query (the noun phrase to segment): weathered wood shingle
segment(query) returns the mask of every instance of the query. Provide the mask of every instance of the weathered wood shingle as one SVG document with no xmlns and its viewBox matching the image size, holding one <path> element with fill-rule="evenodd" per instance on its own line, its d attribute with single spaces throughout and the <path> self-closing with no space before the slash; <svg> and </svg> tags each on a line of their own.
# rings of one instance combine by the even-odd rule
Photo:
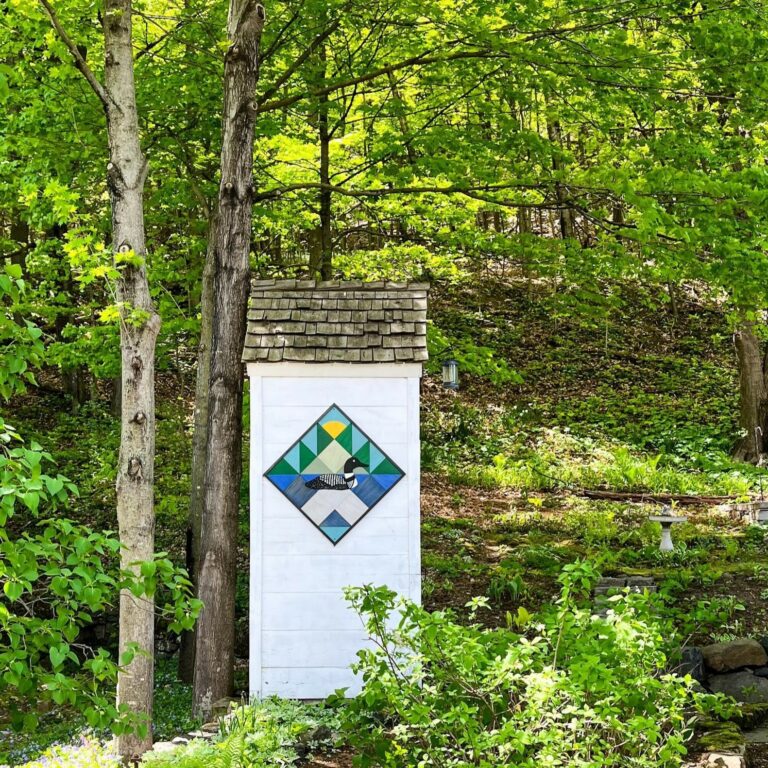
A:
<svg viewBox="0 0 768 768">
<path fill-rule="evenodd" d="M 243 357 L 244 362 L 347 362 L 351 363 L 404 362 L 421 362 L 427 360 L 426 323 L 428 284 L 422 283 L 288 280 L 257 280 L 252 283 L 247 332 Z"/>
</svg>

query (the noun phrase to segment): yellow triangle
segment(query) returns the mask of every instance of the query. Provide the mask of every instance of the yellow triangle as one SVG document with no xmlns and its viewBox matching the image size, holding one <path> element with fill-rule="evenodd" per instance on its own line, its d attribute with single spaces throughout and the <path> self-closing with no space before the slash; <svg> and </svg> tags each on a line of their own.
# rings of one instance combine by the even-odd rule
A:
<svg viewBox="0 0 768 768">
<path fill-rule="evenodd" d="M 334 439 L 338 437 L 346 428 L 346 425 L 338 421 L 330 421 L 322 425 L 323 429 Z"/>
</svg>

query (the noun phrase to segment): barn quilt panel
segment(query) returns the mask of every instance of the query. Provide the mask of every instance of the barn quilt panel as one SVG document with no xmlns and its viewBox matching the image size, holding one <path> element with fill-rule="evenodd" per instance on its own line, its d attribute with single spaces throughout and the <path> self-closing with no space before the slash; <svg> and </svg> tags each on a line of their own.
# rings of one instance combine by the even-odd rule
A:
<svg viewBox="0 0 768 768">
<path fill-rule="evenodd" d="M 352 529 L 405 475 L 402 469 L 334 403 L 309 428 L 263 475 L 334 545 L 338 544 Z"/>
</svg>

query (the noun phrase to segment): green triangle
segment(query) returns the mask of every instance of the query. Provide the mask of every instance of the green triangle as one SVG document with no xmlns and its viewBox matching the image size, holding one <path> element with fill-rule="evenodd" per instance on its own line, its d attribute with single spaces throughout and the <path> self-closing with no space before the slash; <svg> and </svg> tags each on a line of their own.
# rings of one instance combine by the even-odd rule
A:
<svg viewBox="0 0 768 768">
<path fill-rule="evenodd" d="M 369 466 L 370 462 L 370 442 L 367 442 L 360 447 L 360 449 L 353 455 L 357 458 L 366 466 Z"/>
<path fill-rule="evenodd" d="M 372 471 L 373 474 L 382 474 L 397 475 L 401 474 L 401 470 L 400 470 L 385 457 L 383 461 L 374 469 Z"/>
<path fill-rule="evenodd" d="M 317 456 L 302 442 L 300 445 L 300 471 L 304 471 L 306 467 L 314 461 Z"/>
<path fill-rule="evenodd" d="M 331 437 L 324 429 L 318 425 L 316 426 L 317 438 L 317 455 L 320 455 L 325 448 L 333 441 Z"/>
<path fill-rule="evenodd" d="M 269 470 L 267 474 L 268 476 L 277 475 L 297 475 L 297 470 L 284 459 L 281 458 L 273 468 Z"/>
<path fill-rule="evenodd" d="M 353 452 L 352 446 L 353 434 L 352 435 L 353 430 L 351 426 L 346 427 L 335 439 L 351 456 Z"/>
</svg>

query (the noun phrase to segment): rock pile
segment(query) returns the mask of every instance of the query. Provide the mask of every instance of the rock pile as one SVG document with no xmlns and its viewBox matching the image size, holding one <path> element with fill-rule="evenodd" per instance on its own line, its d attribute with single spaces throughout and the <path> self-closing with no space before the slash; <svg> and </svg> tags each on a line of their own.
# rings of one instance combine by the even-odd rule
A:
<svg viewBox="0 0 768 768">
<path fill-rule="evenodd" d="M 689 674 L 706 688 L 714 693 L 723 693 L 742 703 L 753 704 L 768 703 L 768 638 L 758 640 L 746 638 L 741 638 L 729 642 L 717 643 L 698 648 L 689 648 L 684 651 L 682 661 L 677 671 L 681 674 Z"/>
</svg>

